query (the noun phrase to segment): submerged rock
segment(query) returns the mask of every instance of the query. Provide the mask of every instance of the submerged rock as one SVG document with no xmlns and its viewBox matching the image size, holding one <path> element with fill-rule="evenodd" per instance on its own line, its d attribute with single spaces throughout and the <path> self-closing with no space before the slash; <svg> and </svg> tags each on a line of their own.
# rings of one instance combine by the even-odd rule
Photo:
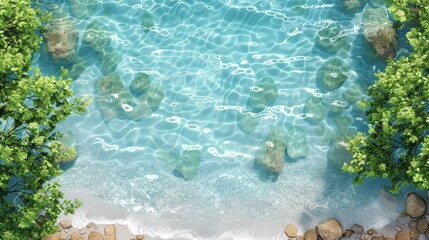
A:
<svg viewBox="0 0 429 240">
<path fill-rule="evenodd" d="M 160 104 L 164 98 L 165 92 L 164 94 L 164 89 L 161 85 L 156 83 L 151 83 L 146 93 L 137 98 L 140 102 L 146 102 L 150 108 L 154 111 L 158 109 Z"/>
<path fill-rule="evenodd" d="M 383 205 L 389 209 L 393 211 L 396 211 L 400 203 L 400 200 L 398 196 L 393 194 L 389 192 L 389 188 L 385 186 L 379 189 L 378 198 Z"/>
<path fill-rule="evenodd" d="M 350 162 L 353 156 L 353 154 L 347 149 L 348 145 L 347 140 L 350 137 L 354 136 L 357 132 L 356 128 L 349 127 L 347 128 L 340 128 L 335 135 L 331 140 L 330 147 L 327 153 L 327 160 L 329 165 L 340 171 L 341 171 L 342 167 L 346 162 Z"/>
<path fill-rule="evenodd" d="M 347 103 L 352 104 L 357 101 L 359 101 L 363 99 L 365 92 L 364 87 L 359 84 L 354 84 L 354 85 L 345 91 L 343 92 L 342 97 Z"/>
<path fill-rule="evenodd" d="M 339 116 L 335 118 L 334 117 L 334 122 L 337 127 L 340 128 L 345 128 L 349 126 L 353 121 L 353 119 L 351 117 L 342 115 L 343 116 Z"/>
<path fill-rule="evenodd" d="M 59 140 L 63 145 L 62 151 L 65 153 L 71 150 L 73 150 L 73 154 L 61 159 L 57 159 L 56 162 L 60 164 L 63 168 L 67 168 L 71 166 L 77 158 L 79 154 L 79 144 L 76 138 L 72 132 L 68 131 L 67 131 L 63 133 L 63 137 Z"/>
<path fill-rule="evenodd" d="M 73 64 L 69 70 L 69 75 L 67 76 L 73 79 L 71 80 L 74 80 L 78 78 L 88 67 L 88 62 L 84 59 L 80 57 L 78 57 Z"/>
<path fill-rule="evenodd" d="M 157 151 L 156 155 L 159 160 L 166 162 L 170 164 L 176 163 L 179 159 L 181 157 L 177 154 L 173 152 L 169 152 L 162 150 L 158 150 L 160 151 Z"/>
<path fill-rule="evenodd" d="M 343 230 L 341 224 L 335 219 L 331 219 L 329 220 L 328 220 L 323 223 L 316 226 L 316 231 L 321 238 L 323 240 L 335 240 L 340 239 L 343 233 Z"/>
<path fill-rule="evenodd" d="M 189 180 L 193 179 L 197 174 L 198 173 L 202 154 L 200 150 L 185 150 L 182 154 L 179 160 L 176 164 L 175 169 L 175 171 L 179 173 L 184 179 Z"/>
<path fill-rule="evenodd" d="M 141 19 L 141 25 L 143 29 L 145 32 L 149 32 L 151 27 L 155 26 L 154 25 L 154 21 L 152 15 L 148 12 L 143 12 Z"/>
<path fill-rule="evenodd" d="M 335 23 L 333 23 L 318 31 L 316 40 L 316 44 L 323 50 L 329 53 L 335 53 L 340 50 L 343 50 L 348 51 L 351 45 L 347 42 L 345 34 L 342 34 L 340 27 Z"/>
<path fill-rule="evenodd" d="M 56 64 L 63 65 L 68 65 L 72 64 L 75 60 L 77 56 L 77 46 L 79 34 L 76 26 L 76 22 L 72 18 L 65 16 L 61 14 L 57 15 L 54 14 L 53 19 L 48 22 L 46 26 L 46 30 L 43 35 L 45 37 L 48 55 L 53 59 Z"/>
<path fill-rule="evenodd" d="M 243 132 L 247 133 L 251 133 L 254 131 L 258 124 L 260 120 L 260 116 L 255 115 L 249 112 L 245 113 L 243 113 L 239 112 L 238 114 L 237 112 L 237 122 L 238 126 Z"/>
<path fill-rule="evenodd" d="M 81 19 L 85 19 L 89 18 L 94 15 L 97 5 L 98 1 L 96 0 L 81 0 L 77 1 L 70 1 L 70 7 L 73 14 L 76 18 Z"/>
<path fill-rule="evenodd" d="M 100 65 L 100 70 L 104 75 L 108 75 L 116 71 L 118 65 L 122 60 L 122 55 L 119 53 L 110 48 L 101 51 L 98 60 L 101 66 Z"/>
<path fill-rule="evenodd" d="M 317 74 L 317 82 L 319 86 L 325 90 L 331 91 L 335 89 L 340 88 L 343 84 L 348 78 L 349 74 L 349 68 L 346 62 L 340 59 L 335 57 L 336 58 L 331 58 L 327 61 L 318 69 Z"/>
<path fill-rule="evenodd" d="M 421 217 L 425 214 L 427 209 L 426 202 L 425 200 L 416 193 L 409 193 L 406 199 L 406 211 L 407 215 L 414 219 L 417 218 Z"/>
<path fill-rule="evenodd" d="M 377 56 L 383 59 L 392 58 L 396 56 L 398 44 L 396 31 L 394 30 L 392 21 L 388 17 L 388 13 L 384 7 L 379 7 L 375 8 L 367 6 L 362 14 L 363 29 L 364 35 L 366 39 L 372 46 Z"/>
<path fill-rule="evenodd" d="M 291 127 L 286 129 L 286 143 L 287 153 L 290 158 L 299 158 L 306 157 L 308 154 L 307 135 L 304 129 L 301 128 L 297 126 L 293 126 Z"/>
<path fill-rule="evenodd" d="M 109 121 L 114 118 L 126 118 L 126 111 L 127 102 L 132 101 L 132 97 L 130 93 L 126 90 L 119 75 L 115 74 L 112 74 L 107 76 L 103 77 L 97 81 L 96 86 L 96 93 L 100 99 L 95 101 L 96 106 L 98 107 L 105 121 Z"/>
<path fill-rule="evenodd" d="M 86 28 L 83 35 L 82 44 L 89 47 L 98 52 L 99 52 L 108 47 L 111 41 L 111 36 L 112 34 L 103 23 L 97 20 L 89 23 Z"/>
<path fill-rule="evenodd" d="M 137 73 L 133 80 L 132 81 L 129 87 L 130 92 L 137 98 L 147 93 L 150 87 L 151 83 L 150 76 L 144 73 Z"/>
<path fill-rule="evenodd" d="M 366 4 L 369 1 L 367 0 L 339 0 L 340 4 L 341 7 L 346 11 L 353 12 L 355 11 Z"/>
<path fill-rule="evenodd" d="M 274 80 L 268 77 L 265 78 L 261 80 L 261 81 L 252 92 L 251 92 L 247 101 L 247 106 L 252 109 L 251 110 L 252 112 L 257 113 L 263 111 L 265 107 L 272 105 L 276 100 L 278 96 L 278 89 L 275 84 Z"/>
<path fill-rule="evenodd" d="M 310 96 L 305 103 L 304 110 L 303 112 L 308 116 L 304 119 L 312 124 L 316 124 L 322 121 L 325 117 L 327 113 L 329 108 L 326 106 L 322 104 L 322 97 Z"/>
<path fill-rule="evenodd" d="M 284 156 L 286 149 L 286 144 L 285 139 L 286 133 L 281 129 L 275 129 L 271 131 L 271 132 L 265 140 L 260 143 L 260 149 L 256 152 L 254 161 L 255 165 L 260 166 L 269 173 L 274 174 L 281 174 L 283 170 L 284 164 Z"/>
</svg>

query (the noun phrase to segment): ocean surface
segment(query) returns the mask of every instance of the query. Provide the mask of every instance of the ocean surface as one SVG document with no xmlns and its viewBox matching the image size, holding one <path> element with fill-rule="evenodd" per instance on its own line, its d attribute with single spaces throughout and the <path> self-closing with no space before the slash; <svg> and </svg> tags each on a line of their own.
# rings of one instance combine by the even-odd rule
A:
<svg viewBox="0 0 429 240">
<path fill-rule="evenodd" d="M 77 96 L 86 96 L 92 100 L 86 113 L 69 117 L 58 129 L 72 132 L 79 146 L 79 157 L 58 179 L 67 197 L 81 199 L 85 204 L 73 217 L 74 223 L 83 225 L 90 221 L 128 223 L 133 232 L 170 239 L 287 239 L 282 230 L 289 222 L 299 226 L 300 233 L 325 219 L 334 217 L 340 220 L 345 228 L 355 223 L 379 228 L 397 216 L 401 206 L 392 207 L 379 198 L 379 190 L 389 182 L 371 178 L 362 185 L 352 185 L 353 176 L 341 172 L 330 159 L 346 158 L 341 151 L 328 153 L 338 139 L 344 139 L 344 132 L 366 131 L 367 121 L 362 111 L 353 100 L 345 100 L 348 89 L 361 89 L 359 100 L 365 98 L 366 87 L 374 81 L 373 73 L 386 66 L 382 60 L 369 56 L 367 44 L 362 32 L 362 11 L 371 4 L 381 6 L 376 1 L 365 3 L 355 11 L 345 11 L 339 1 L 325 0 L 151 0 L 96 0 L 50 1 L 40 0 L 42 9 L 57 12 L 75 25 L 79 35 L 77 44 L 78 58 L 85 63 L 81 74 L 75 75 L 71 86 Z M 287 148 L 281 173 L 272 175 L 254 161 L 271 142 L 267 137 L 280 131 Z M 135 76 L 143 76 L 159 91 L 155 103 L 146 102 L 130 94 Z M 344 83 L 331 88 L 329 83 L 321 83 L 322 67 L 330 59 L 340 59 L 343 67 L 333 66 L 339 73 L 328 72 L 325 77 L 345 76 Z M 85 30 L 94 22 L 101 24 L 105 41 L 99 49 L 85 41 Z M 59 65 L 49 58 L 43 49 L 35 56 L 34 65 L 42 66 L 45 73 L 52 74 L 59 72 Z M 102 78 L 113 74 L 123 85 L 121 94 L 103 94 Z M 324 41 L 335 42 L 339 47 L 324 47 L 320 37 L 326 29 L 334 31 L 333 35 L 326 35 Z M 122 110 L 105 104 L 122 99 Z M 312 98 L 322 102 L 311 107 Z M 408 50 L 398 48 L 400 54 Z"/>
</svg>

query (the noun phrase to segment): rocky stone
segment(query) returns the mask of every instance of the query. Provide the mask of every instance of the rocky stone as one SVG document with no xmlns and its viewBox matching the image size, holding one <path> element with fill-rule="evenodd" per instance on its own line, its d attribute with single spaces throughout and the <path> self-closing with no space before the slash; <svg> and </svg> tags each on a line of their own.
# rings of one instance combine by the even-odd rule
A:
<svg viewBox="0 0 429 240">
<path fill-rule="evenodd" d="M 298 230 L 296 226 L 292 224 L 288 224 L 285 228 L 284 231 L 287 236 L 291 238 L 296 238 L 297 236 Z"/>
<path fill-rule="evenodd" d="M 67 154 L 70 150 L 74 152 L 72 153 L 67 155 L 60 159 L 57 159 L 56 162 L 60 164 L 63 168 L 67 168 L 71 166 L 77 158 L 79 154 L 79 145 L 77 140 L 73 133 L 70 131 L 65 131 L 67 132 L 63 132 L 63 136 L 59 140 L 63 145 L 62 149 L 60 150 Z M 71 227 L 71 221 L 67 228 L 63 225 L 62 226 L 62 222 L 67 220 L 61 220 L 60 225 L 65 229 L 72 228 Z"/>
<path fill-rule="evenodd" d="M 101 233 L 94 231 L 90 232 L 90 233 L 88 237 L 88 240 L 105 240 L 103 235 Z"/>
<path fill-rule="evenodd" d="M 136 99 L 141 102 L 146 102 L 148 105 L 152 110 L 152 111 L 156 111 L 159 107 L 160 104 L 164 98 L 164 89 L 161 85 L 156 83 L 151 83 L 148 90 L 144 95 L 142 95 Z"/>
<path fill-rule="evenodd" d="M 59 240 L 61 237 L 61 232 L 57 232 L 55 233 L 54 233 L 42 238 L 41 240 Z"/>
<path fill-rule="evenodd" d="M 68 229 L 72 228 L 72 224 L 70 220 L 62 220 L 61 219 L 60 224 L 63 229 Z"/>
<path fill-rule="evenodd" d="M 410 240 L 410 235 L 409 231 L 400 231 L 402 232 L 397 232 L 395 236 L 395 240 Z"/>
<path fill-rule="evenodd" d="M 404 218 L 408 216 L 407 213 L 403 212 L 399 215 L 399 218 Z"/>
<path fill-rule="evenodd" d="M 148 12 L 143 12 L 142 15 L 141 21 L 141 25 L 143 29 L 144 32 L 149 32 L 151 27 L 155 26 L 154 25 L 154 21 L 152 15 Z"/>
<path fill-rule="evenodd" d="M 417 220 L 411 220 L 410 222 L 409 220 L 408 226 L 411 228 L 416 228 L 418 223 Z"/>
<path fill-rule="evenodd" d="M 388 18 L 388 13 L 384 7 L 379 7 L 375 8 L 367 6 L 362 14 L 363 30 L 366 39 L 372 46 L 375 52 L 380 58 L 384 59 L 391 58 L 395 57 L 398 45 L 396 32 L 393 28 L 393 23 Z"/>
<path fill-rule="evenodd" d="M 146 237 L 145 236 L 144 234 L 140 234 L 136 236 L 136 240 L 142 240 Z"/>
<path fill-rule="evenodd" d="M 364 231 L 364 227 L 358 224 L 354 224 L 351 226 L 351 230 L 355 233 L 358 234 L 362 234 Z"/>
<path fill-rule="evenodd" d="M 202 154 L 200 150 L 185 150 L 182 154 L 179 160 L 176 164 L 175 169 L 175 171 L 179 173 L 184 179 L 189 180 L 193 179 L 197 174 L 198 173 Z"/>
<path fill-rule="evenodd" d="M 293 159 L 306 157 L 308 154 L 307 135 L 305 131 L 300 127 L 293 125 L 294 126 L 289 126 L 286 130 L 286 144 L 287 154 L 290 158 L 294 158 Z"/>
<path fill-rule="evenodd" d="M 296 238 L 296 240 L 304 240 L 304 237 L 302 235 L 298 235 Z"/>
<path fill-rule="evenodd" d="M 91 22 L 87 25 L 85 30 L 83 34 L 82 44 L 93 49 L 94 50 L 98 52 L 102 52 L 101 51 L 109 46 L 111 42 L 111 38 L 112 34 L 105 25 L 101 22 L 97 20 Z"/>
<path fill-rule="evenodd" d="M 425 233 L 426 237 L 429 238 L 429 231 L 428 229 Z"/>
<path fill-rule="evenodd" d="M 348 64 L 341 59 L 336 57 L 328 59 L 318 70 L 317 73 L 317 84 L 319 89 L 324 90 L 331 91 L 341 87 L 348 78 L 349 74 L 349 68 Z"/>
<path fill-rule="evenodd" d="M 248 133 L 252 133 L 256 128 L 261 118 L 260 116 L 251 112 L 242 112 L 244 113 L 239 112 L 238 114 L 237 112 L 237 122 L 238 126 L 243 132 Z"/>
<path fill-rule="evenodd" d="M 96 99 L 95 104 L 98 108 L 102 115 L 105 121 L 109 121 L 114 118 L 121 117 L 126 118 L 126 112 L 122 105 L 127 103 L 126 99 L 127 100 L 132 101 L 132 97 L 130 93 L 125 89 L 121 79 L 118 74 L 112 74 L 107 76 L 103 77 L 96 82 L 96 92 L 98 99 Z"/>
<path fill-rule="evenodd" d="M 349 229 L 346 229 L 344 232 L 343 236 L 349 238 L 350 238 L 353 233 L 354 233 L 353 230 Z"/>
<path fill-rule="evenodd" d="M 87 233 L 88 229 L 86 227 L 82 227 L 84 228 L 79 229 L 79 234 L 84 235 Z"/>
<path fill-rule="evenodd" d="M 70 240 L 85 240 L 85 238 L 77 233 L 72 233 L 70 237 Z"/>
<path fill-rule="evenodd" d="M 341 95 L 344 100 L 345 101 L 349 104 L 353 104 L 354 102 L 362 100 L 365 92 L 364 87 L 359 84 L 354 84 L 354 85 L 342 93 L 342 95 Z"/>
<path fill-rule="evenodd" d="M 117 67 L 122 60 L 122 55 L 118 52 L 114 50 L 111 48 L 107 48 L 102 50 L 101 49 L 99 56 L 97 60 L 100 64 L 100 71 L 104 74 L 102 75 L 107 75 L 111 74 L 116 71 Z"/>
<path fill-rule="evenodd" d="M 151 83 L 151 81 L 150 76 L 144 73 L 137 73 L 133 80 L 132 81 L 129 87 L 129 91 L 137 98 L 147 93 L 150 87 Z"/>
<path fill-rule="evenodd" d="M 341 224 L 335 219 L 329 219 L 323 223 L 316 226 L 316 231 L 318 235 L 323 239 L 321 240 L 336 240 L 340 238 L 341 238 L 342 234 L 343 233 Z"/>
<path fill-rule="evenodd" d="M 158 150 L 156 154 L 157 158 L 162 161 L 167 162 L 169 164 L 173 164 L 177 162 L 179 160 L 180 156 L 180 155 L 173 152 L 170 152 L 162 150 Z"/>
<path fill-rule="evenodd" d="M 305 103 L 303 113 L 307 115 L 306 116 L 305 120 L 309 122 L 311 124 L 317 124 L 322 121 L 325 117 L 327 113 L 329 108 L 322 103 L 322 98 L 320 97 L 312 96 L 307 99 Z"/>
<path fill-rule="evenodd" d="M 334 118 L 334 122 L 337 127 L 340 128 L 345 128 L 349 126 L 353 121 L 353 119 L 351 117 L 342 115 L 340 116 L 338 116 Z"/>
<path fill-rule="evenodd" d="M 283 170 L 284 164 L 284 159 L 286 148 L 285 138 L 286 134 L 283 129 L 273 129 L 265 140 L 261 142 L 260 147 L 255 154 L 255 159 L 254 161 L 255 165 L 261 167 L 269 173 L 272 174 L 281 174 Z"/>
<path fill-rule="evenodd" d="M 419 219 L 417 224 L 416 229 L 421 233 L 425 233 L 429 228 L 428 223 L 426 219 L 427 218 L 421 218 L 423 219 Z"/>
<path fill-rule="evenodd" d="M 70 3 L 70 7 L 73 14 L 76 18 L 81 19 L 85 19 L 89 18 L 94 15 L 97 5 L 98 1 L 96 0 L 80 0 L 78 1 L 71 1 Z"/>
<path fill-rule="evenodd" d="M 71 18 L 66 16 L 60 15 L 59 17 L 55 17 L 55 16 L 48 22 L 46 26 L 46 30 L 43 35 L 44 35 L 46 42 L 47 51 L 50 57 L 59 65 L 69 65 L 74 62 L 77 56 L 77 50 L 78 38 L 79 36 L 75 21 Z"/>
<path fill-rule="evenodd" d="M 383 203 L 384 206 L 393 211 L 394 211 L 398 208 L 400 201 L 399 197 L 397 195 L 393 195 L 393 194 L 389 192 L 389 188 L 388 186 L 384 186 L 379 190 L 378 194 L 378 198 L 381 203 Z"/>
<path fill-rule="evenodd" d="M 406 200 L 406 211 L 407 215 L 414 219 L 417 218 L 422 217 L 426 212 L 427 208 L 425 200 L 417 194 L 415 193 L 409 193 Z"/>
<path fill-rule="evenodd" d="M 72 78 L 72 80 L 76 80 L 88 67 L 88 62 L 84 59 L 80 57 L 77 57 L 73 64 L 69 69 L 69 73 L 68 77 Z"/>
<path fill-rule="evenodd" d="M 115 225 L 107 225 L 104 229 L 104 234 L 107 236 L 116 236 L 116 229 Z"/>
<path fill-rule="evenodd" d="M 304 234 L 304 240 L 317 240 L 318 238 L 317 234 L 315 229 L 311 229 L 307 231 Z"/>
<path fill-rule="evenodd" d="M 418 240 L 420 235 L 419 231 L 418 231 L 415 229 L 410 229 L 409 232 L 410 238 L 413 239 Z"/>
<path fill-rule="evenodd" d="M 249 110 L 255 113 L 258 113 L 264 110 L 266 106 L 271 106 L 276 100 L 278 96 L 278 89 L 275 84 L 274 80 L 272 78 L 266 77 L 261 80 L 261 81 L 256 87 L 252 88 L 252 90 L 247 100 L 247 107 L 251 109 Z"/>
<path fill-rule="evenodd" d="M 374 236 L 370 239 L 373 240 L 384 240 L 384 238 L 379 236 Z"/>
<path fill-rule="evenodd" d="M 345 11 L 352 12 L 356 11 L 358 9 L 367 3 L 368 0 L 340 0 L 340 5 Z"/>
<path fill-rule="evenodd" d="M 375 233 L 375 230 L 371 228 L 372 229 L 367 230 L 367 234 L 371 236 Z"/>
<path fill-rule="evenodd" d="M 316 43 L 318 47 L 325 51 L 329 53 L 335 53 L 340 50 L 343 50 L 348 51 L 351 45 L 347 42 L 346 35 L 342 33 L 342 32 L 339 26 L 334 22 L 318 31 L 316 39 Z"/>
<path fill-rule="evenodd" d="M 345 140 L 343 141 L 335 141 L 331 140 L 330 146 L 327 155 L 328 164 L 338 171 L 341 171 L 343 165 L 346 163 L 350 162 L 353 156 L 353 155 L 347 148 L 348 145 Z"/>
<path fill-rule="evenodd" d="M 91 222 L 87 224 L 86 227 L 88 228 L 92 228 L 96 229 L 97 227 L 95 223 L 93 222 Z"/>
</svg>

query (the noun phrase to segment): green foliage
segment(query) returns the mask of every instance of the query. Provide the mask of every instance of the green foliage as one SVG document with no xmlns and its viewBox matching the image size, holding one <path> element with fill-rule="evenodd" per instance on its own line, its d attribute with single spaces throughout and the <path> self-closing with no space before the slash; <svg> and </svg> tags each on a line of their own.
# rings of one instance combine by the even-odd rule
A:
<svg viewBox="0 0 429 240">
<path fill-rule="evenodd" d="M 400 186 L 406 184 L 411 184 L 420 189 L 429 189 L 429 81 L 428 77 L 429 65 L 429 10 L 426 0 L 392 0 L 389 9 L 396 19 L 405 24 L 412 25 L 411 29 L 406 35 L 409 42 L 413 49 L 412 53 L 407 57 L 402 57 L 397 60 L 390 60 L 385 70 L 376 74 L 378 79 L 374 85 L 369 88 L 370 100 L 361 103 L 367 110 L 370 125 L 368 134 L 359 133 L 355 138 L 349 140 L 349 148 L 354 154 L 353 159 L 350 164 L 345 164 L 342 169 L 351 173 L 356 173 L 355 182 L 362 182 L 365 177 L 380 177 L 391 179 L 393 192 L 398 191 Z"/>
<path fill-rule="evenodd" d="M 63 194 L 60 190 L 57 182 L 51 181 L 53 177 L 57 176 L 62 172 L 55 160 L 71 154 L 68 150 L 64 152 L 64 148 L 58 140 L 62 135 L 54 130 L 58 123 L 74 112 L 81 112 L 85 110 L 87 100 L 81 99 L 72 100 L 72 91 L 68 88 L 72 80 L 61 77 L 45 76 L 37 69 L 30 74 L 32 53 L 37 50 L 42 39 L 36 33 L 41 31 L 42 21 L 45 20 L 40 11 L 32 7 L 30 0 L 0 0 L 0 159 L 0 240 L 39 238 L 55 231 L 55 224 L 60 213 L 70 213 L 81 204 L 77 201 L 63 200 Z"/>
</svg>

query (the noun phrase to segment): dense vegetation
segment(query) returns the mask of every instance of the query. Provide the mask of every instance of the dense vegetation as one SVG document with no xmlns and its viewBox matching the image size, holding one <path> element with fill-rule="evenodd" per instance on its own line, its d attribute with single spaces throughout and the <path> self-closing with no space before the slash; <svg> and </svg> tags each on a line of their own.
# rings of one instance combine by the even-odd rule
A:
<svg viewBox="0 0 429 240">
<path fill-rule="evenodd" d="M 390 60 L 385 70 L 376 74 L 377 80 L 369 89 L 370 100 L 364 101 L 363 106 L 367 108 L 366 112 L 370 124 L 368 134 L 360 133 L 353 139 L 349 141 L 349 148 L 354 154 L 352 161 L 343 166 L 343 170 L 356 174 L 355 182 L 362 182 L 365 177 L 375 177 L 380 176 L 391 180 L 393 193 L 398 191 L 400 186 L 406 184 L 411 184 L 420 189 L 429 189 L 429 81 L 428 77 L 429 65 L 429 9 L 427 0 L 392 0 L 389 4 L 389 10 L 401 24 L 406 24 L 412 28 L 406 35 L 412 50 L 411 55 L 395 60 Z"/>
<path fill-rule="evenodd" d="M 70 100 L 73 92 L 68 88 L 71 80 L 61 77 L 45 76 L 37 69 L 31 71 L 31 63 L 32 53 L 37 50 L 41 42 L 41 37 L 36 34 L 42 30 L 43 17 L 40 11 L 31 6 L 31 0 L 0 0 L 0 149 L 0 240 L 38 238 L 54 231 L 57 218 L 61 212 L 71 213 L 80 203 L 67 200 L 63 200 L 63 194 L 59 189 L 58 183 L 49 181 L 54 177 L 62 173 L 56 161 L 71 154 L 58 140 L 61 135 L 55 131 L 56 124 L 74 112 L 82 112 L 85 107 L 85 102 L 81 99 Z"/>
</svg>

